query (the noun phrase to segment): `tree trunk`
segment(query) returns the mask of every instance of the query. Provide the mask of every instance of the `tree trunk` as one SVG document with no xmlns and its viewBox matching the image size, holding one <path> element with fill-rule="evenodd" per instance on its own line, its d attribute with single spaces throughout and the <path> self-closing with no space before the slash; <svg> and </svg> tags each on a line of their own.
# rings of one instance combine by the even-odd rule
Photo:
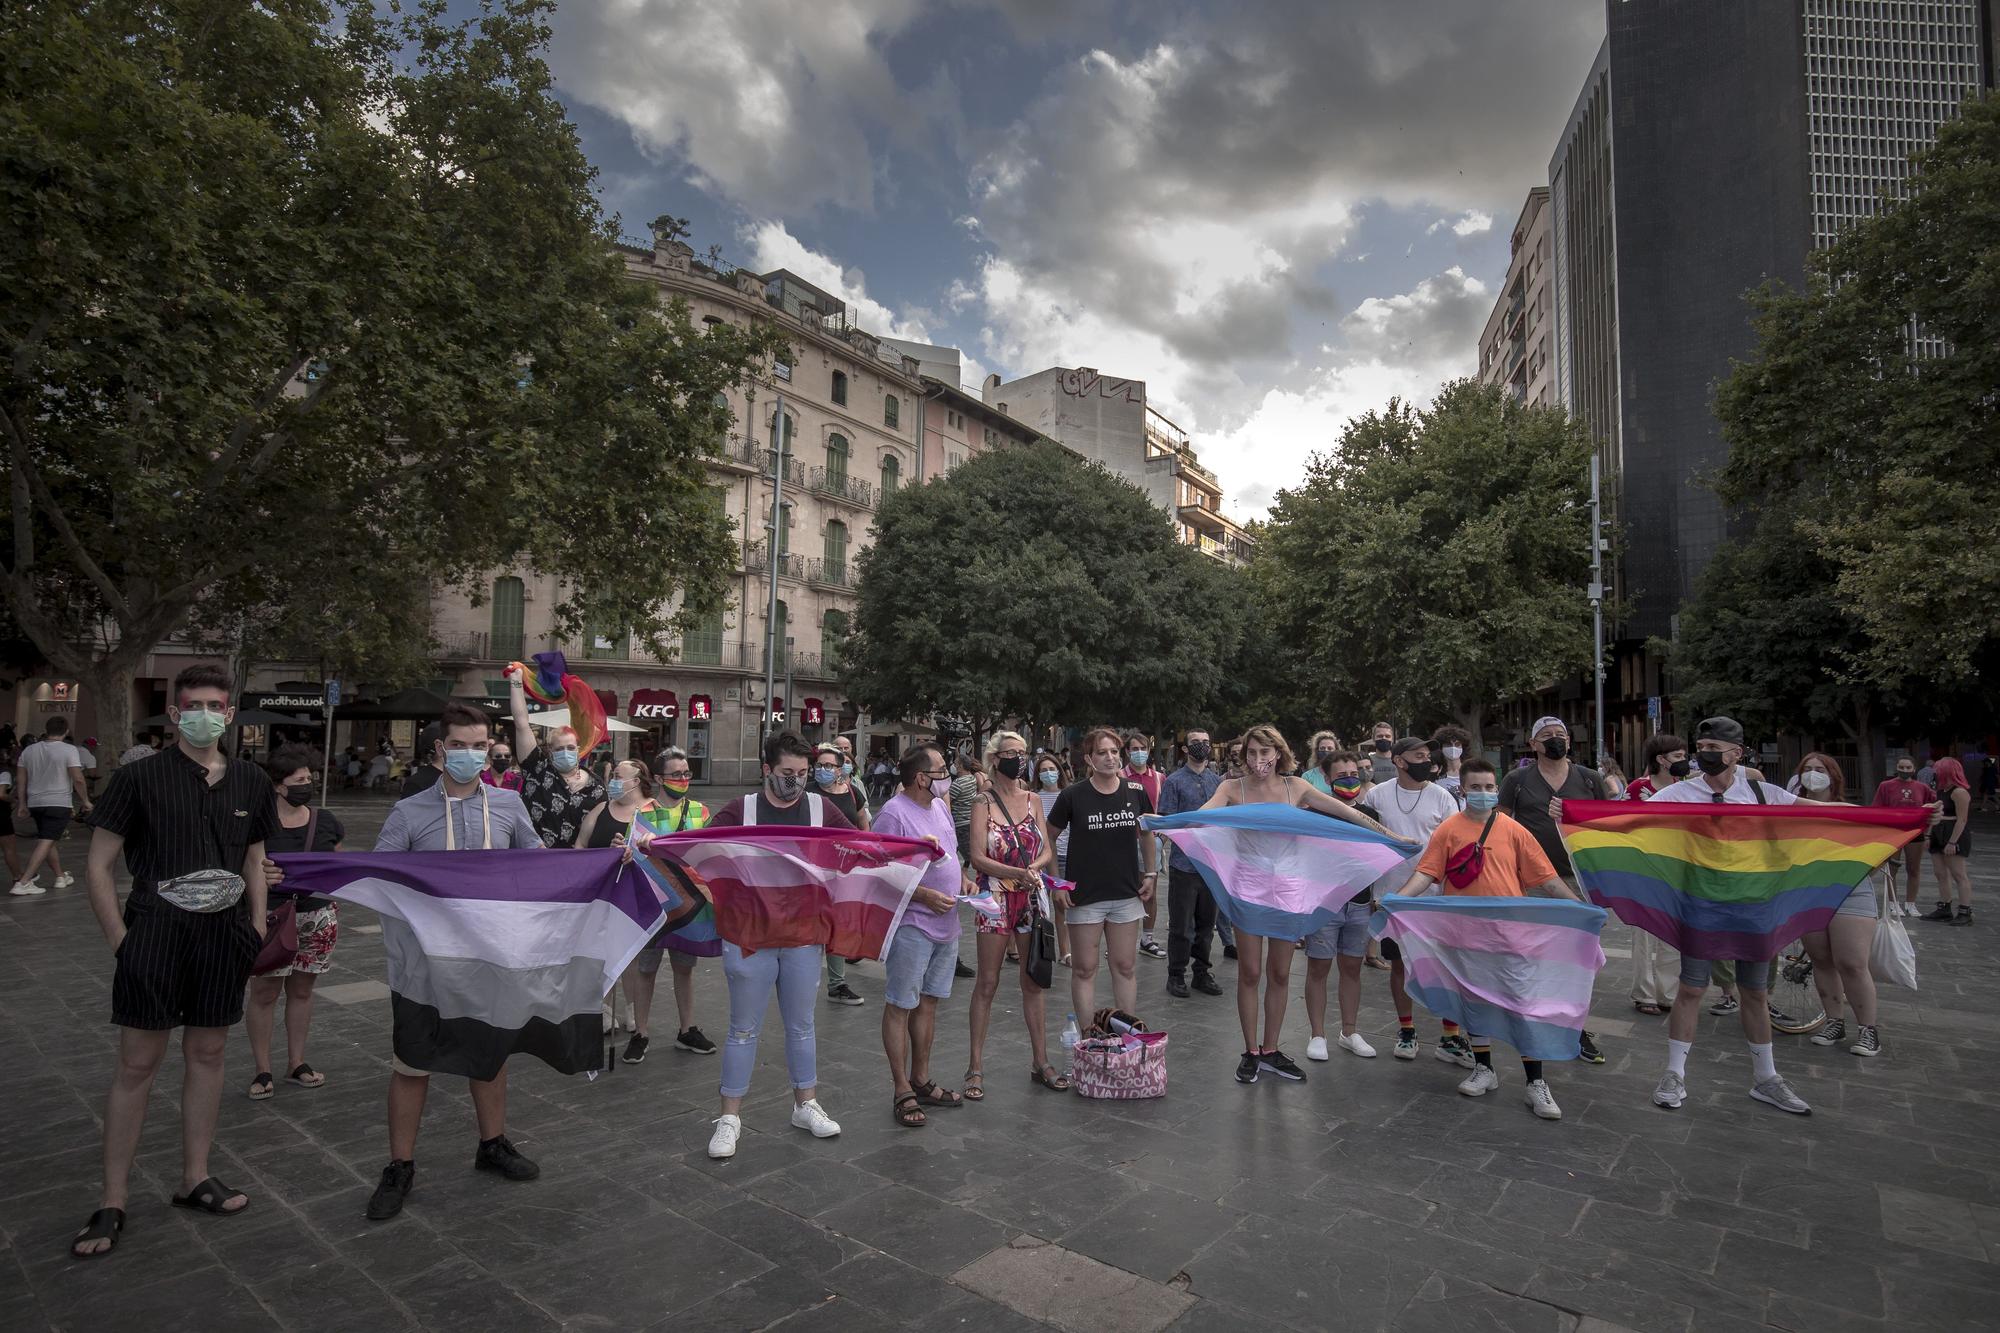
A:
<svg viewBox="0 0 2000 1333">
<path fill-rule="evenodd" d="M 78 673 L 80 680 L 89 692 L 95 706 L 100 780 L 107 779 L 118 764 L 118 759 L 134 742 L 132 696 L 138 660 L 121 653 L 98 660 L 92 670 Z"/>
<path fill-rule="evenodd" d="M 1472 701 L 1458 712 L 1458 721 L 1471 737 L 1468 757 L 1478 756 L 1483 757 L 1486 749 L 1483 739 L 1484 706 L 1479 701 Z"/>
<path fill-rule="evenodd" d="M 1854 705 L 1857 760 L 1857 772 L 1852 792 L 1858 798 L 1870 794 L 1885 777 L 1885 739 L 1872 721 L 1872 708 L 1866 695 L 1857 695 Z"/>
</svg>

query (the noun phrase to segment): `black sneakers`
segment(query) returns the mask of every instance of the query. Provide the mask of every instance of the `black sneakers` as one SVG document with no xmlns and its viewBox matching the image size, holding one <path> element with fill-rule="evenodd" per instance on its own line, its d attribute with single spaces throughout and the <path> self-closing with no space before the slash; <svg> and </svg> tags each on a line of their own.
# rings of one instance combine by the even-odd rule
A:
<svg viewBox="0 0 2000 1333">
<path fill-rule="evenodd" d="M 365 1216 L 370 1220 L 388 1220 L 398 1214 L 413 1185 L 415 1164 L 411 1161 L 391 1161 L 383 1170 L 380 1182 L 368 1201 Z"/>
<path fill-rule="evenodd" d="M 481 1142 L 475 1157 L 475 1168 L 498 1172 L 511 1181 L 530 1181 L 539 1177 L 539 1166 L 519 1153 L 503 1134 L 491 1140 Z"/>
<path fill-rule="evenodd" d="M 1192 985 L 1194 989 L 1208 995 L 1217 996 L 1223 994 L 1223 989 L 1210 973 L 1200 972 L 1195 975 Z"/>
<path fill-rule="evenodd" d="M 1585 1029 L 1580 1036 L 1580 1060 L 1585 1063 L 1599 1065 L 1606 1063 L 1606 1058 L 1595 1043 L 1594 1034 Z"/>
<path fill-rule="evenodd" d="M 1953 920 L 1954 914 L 1952 904 L 1940 901 L 1936 906 L 1933 911 L 1919 918 L 1923 920 L 1949 922 Z"/>
<path fill-rule="evenodd" d="M 1187 998 L 1191 994 L 1185 978 L 1170 975 L 1166 984 L 1167 993 L 1171 996 L 1177 998 Z"/>
<path fill-rule="evenodd" d="M 1273 1050 L 1257 1056 L 1260 1069 L 1291 1081 L 1304 1081 L 1306 1077 L 1305 1072 L 1281 1051 Z"/>
<path fill-rule="evenodd" d="M 1246 1050 L 1239 1061 L 1235 1074 L 1236 1082 L 1247 1084 L 1253 1084 L 1258 1080 L 1260 1064 L 1258 1054 Z"/>
<path fill-rule="evenodd" d="M 637 1064 L 645 1061 L 649 1040 L 647 1036 L 635 1033 L 628 1042 L 621 1056 L 623 1062 L 629 1064 Z"/>
<path fill-rule="evenodd" d="M 698 1027 L 691 1026 L 677 1035 L 675 1042 L 677 1048 L 697 1054 L 715 1054 L 717 1049 L 716 1045 L 702 1033 Z"/>
<path fill-rule="evenodd" d="M 846 1006 L 857 1006 L 864 1003 L 864 999 L 843 981 L 828 988 L 827 995 L 829 1002 Z"/>
</svg>

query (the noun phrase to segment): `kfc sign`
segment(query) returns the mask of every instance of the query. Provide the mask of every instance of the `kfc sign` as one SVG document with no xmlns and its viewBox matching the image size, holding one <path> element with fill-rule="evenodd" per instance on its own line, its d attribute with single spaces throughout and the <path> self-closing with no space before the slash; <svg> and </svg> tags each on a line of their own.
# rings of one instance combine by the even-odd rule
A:
<svg viewBox="0 0 2000 1333">
<path fill-rule="evenodd" d="M 710 696 L 704 695 L 693 695 L 688 702 L 688 715 L 691 722 L 706 722 L 710 720 L 712 715 L 712 704 Z"/>
<path fill-rule="evenodd" d="M 674 691 L 645 689 L 634 692 L 630 700 L 630 717 L 636 721 L 674 721 L 679 715 L 679 706 L 677 696 Z"/>
</svg>

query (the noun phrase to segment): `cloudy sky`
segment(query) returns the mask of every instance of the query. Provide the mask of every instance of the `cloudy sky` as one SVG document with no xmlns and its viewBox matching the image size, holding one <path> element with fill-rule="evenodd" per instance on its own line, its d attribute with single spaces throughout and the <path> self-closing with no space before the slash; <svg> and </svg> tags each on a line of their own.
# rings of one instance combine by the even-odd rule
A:
<svg viewBox="0 0 2000 1333">
<path fill-rule="evenodd" d="M 786 267 L 842 296 L 865 328 L 963 348 L 969 389 L 989 370 L 1010 378 L 1059 363 L 1147 381 L 1151 402 L 1190 430 L 1239 517 L 1255 517 L 1349 415 L 1399 395 L 1421 397 L 1475 365 L 1476 339 L 1506 265 L 1509 231 L 1529 186 L 1544 182 L 1552 145 L 1604 33 L 1604 0 L 1325 0 L 1231 5 L 1148 0 L 565 0 L 556 17 L 551 63 L 600 176 L 604 201 L 635 237 L 662 211 L 690 218 L 693 243 L 755 270 Z"/>
</svg>

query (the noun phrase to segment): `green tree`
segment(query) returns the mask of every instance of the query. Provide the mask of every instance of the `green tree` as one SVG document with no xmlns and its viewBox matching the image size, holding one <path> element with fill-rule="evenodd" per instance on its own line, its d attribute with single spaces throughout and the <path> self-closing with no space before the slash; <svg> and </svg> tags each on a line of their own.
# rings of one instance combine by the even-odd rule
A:
<svg viewBox="0 0 2000 1333">
<path fill-rule="evenodd" d="M 302 597 L 338 602 L 356 643 L 429 638 L 423 596 L 369 596 L 378 582 L 461 583 L 517 559 L 563 580 L 558 631 L 574 634 L 588 601 L 662 648 L 677 619 L 719 606 L 730 559 L 726 520 L 707 503 L 702 456 L 729 426 L 717 396 L 771 350 L 774 335 L 719 325 L 697 333 L 687 310 L 626 279 L 592 192 L 592 175 L 542 62 L 549 0 L 490 0 L 462 24 L 434 0 L 389 13 L 296 0 L 245 6 L 103 0 L 0 8 L 0 347 L 0 432 L 11 455 L 11 523 L 0 543 L 0 594 L 41 653 L 94 692 L 104 733 L 125 734 L 137 661 L 175 632 L 230 641 Z"/>
<path fill-rule="evenodd" d="M 1718 489 L 1731 504 L 1782 511 L 1796 539 L 1825 557 L 1833 597 L 1863 632 L 1851 655 L 1852 671 L 1892 690 L 1913 673 L 1942 686 L 1968 683 L 1995 642 L 2000 588 L 2000 399 L 2000 118 L 2000 101 L 1991 95 L 1967 99 L 1959 119 L 1942 127 L 1934 146 L 1916 156 L 1905 197 L 1846 230 L 1835 244 L 1814 256 L 1805 291 L 1770 286 L 1752 295 L 1760 348 L 1719 387 L 1716 410 L 1732 449 Z"/>
<path fill-rule="evenodd" d="M 1589 543 L 1587 476 L 1591 444 L 1585 429 L 1558 410 L 1523 407 L 1497 387 L 1460 381 L 1446 385 L 1425 411 L 1398 401 L 1350 420 L 1334 450 L 1313 456 L 1301 486 L 1280 491 L 1256 561 L 1255 582 L 1284 648 L 1275 668 L 1295 682 L 1292 711 L 1313 720 L 1345 721 L 1351 729 L 1376 712 L 1411 718 L 1452 717 L 1478 736 L 1488 709 L 1504 699 L 1590 665 L 1590 614 L 1585 592 Z"/>
<path fill-rule="evenodd" d="M 931 484 L 904 487 L 881 504 L 872 546 L 859 557 L 858 613 L 838 655 L 844 687 L 878 716 L 964 715 L 976 733 L 1007 717 L 1043 724 L 1134 721 L 1164 726 L 1194 719 L 1214 703 L 1233 664 L 1240 635 L 1241 575 L 1175 541 L 1168 517 L 1133 486 L 1048 444 L 984 453 Z"/>
</svg>

